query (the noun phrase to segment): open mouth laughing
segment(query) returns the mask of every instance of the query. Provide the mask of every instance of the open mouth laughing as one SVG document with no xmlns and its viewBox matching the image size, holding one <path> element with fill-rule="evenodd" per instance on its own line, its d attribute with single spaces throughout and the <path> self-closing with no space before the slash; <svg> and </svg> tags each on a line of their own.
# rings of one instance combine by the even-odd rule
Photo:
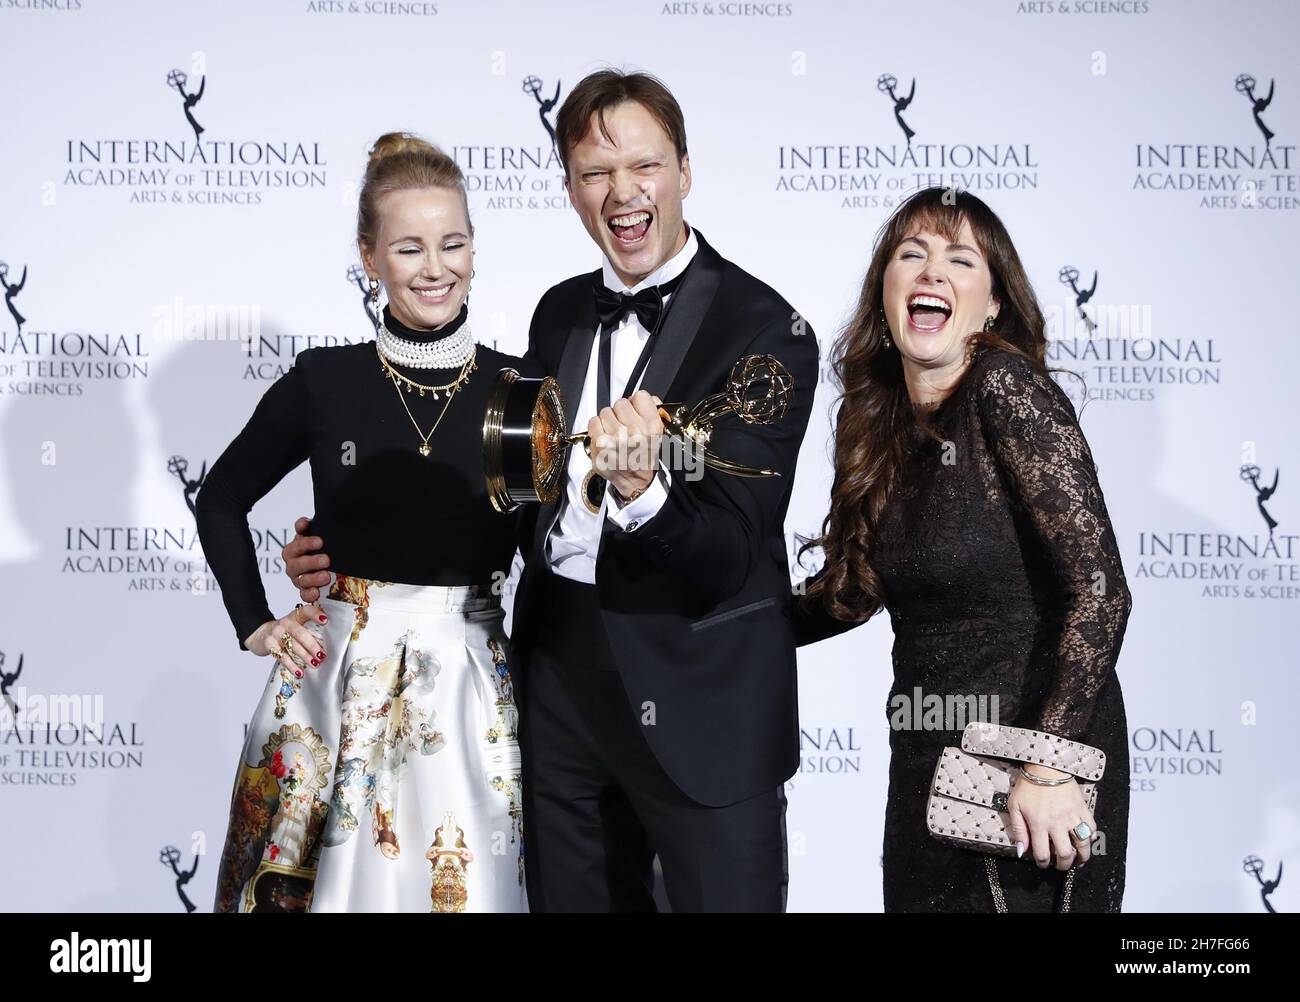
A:
<svg viewBox="0 0 1300 1002">
<path fill-rule="evenodd" d="M 931 293 L 913 293 L 909 298 L 907 304 L 910 328 L 914 333 L 933 334 L 942 331 L 953 312 L 952 304 L 945 298 Z"/>
<path fill-rule="evenodd" d="M 612 216 L 607 219 L 607 226 L 613 234 L 618 245 L 623 248 L 634 249 L 640 246 L 645 242 L 653 220 L 652 214 L 644 209 Z"/>
</svg>

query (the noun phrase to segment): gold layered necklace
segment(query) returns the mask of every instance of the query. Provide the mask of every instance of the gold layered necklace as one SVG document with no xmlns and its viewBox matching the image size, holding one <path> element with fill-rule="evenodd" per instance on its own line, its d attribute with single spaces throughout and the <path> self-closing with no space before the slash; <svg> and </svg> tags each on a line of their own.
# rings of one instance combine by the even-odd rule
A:
<svg viewBox="0 0 1300 1002">
<path fill-rule="evenodd" d="M 471 373 L 476 370 L 477 344 L 472 348 L 469 356 L 461 367 L 459 375 L 453 380 L 443 385 L 431 386 L 416 382 L 398 371 L 391 365 L 376 342 L 376 349 L 383 372 L 392 381 L 403 407 L 421 440 L 418 450 L 421 456 L 428 457 L 432 451 L 429 441 L 444 417 L 456 393 L 467 381 Z M 427 434 L 422 432 L 405 399 L 405 395 L 417 390 L 421 398 L 430 392 L 436 400 L 445 395 L 446 402 L 433 426 Z"/>
</svg>

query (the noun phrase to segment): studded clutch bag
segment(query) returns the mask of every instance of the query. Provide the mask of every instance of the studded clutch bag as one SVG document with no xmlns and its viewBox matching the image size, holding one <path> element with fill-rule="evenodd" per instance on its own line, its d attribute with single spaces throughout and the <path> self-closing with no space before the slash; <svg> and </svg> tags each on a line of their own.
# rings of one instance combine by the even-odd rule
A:
<svg viewBox="0 0 1300 1002">
<path fill-rule="evenodd" d="M 1095 812 L 1096 784 L 1104 773 L 1106 755 L 1100 749 L 1036 730 L 971 721 L 963 730 L 961 747 L 944 747 L 936 767 L 927 806 L 927 823 L 930 834 L 945 843 L 995 857 L 1016 858 L 1016 850 L 1008 832 L 1008 796 L 1021 763 L 1038 764 L 1074 775 L 1090 812 Z M 985 858 L 992 890 L 1001 912 L 1005 907 L 992 858 Z M 1067 910 L 1074 869 L 1067 874 L 1065 905 Z M 1032 862 L 1033 857 L 1027 854 L 1021 858 Z"/>
</svg>

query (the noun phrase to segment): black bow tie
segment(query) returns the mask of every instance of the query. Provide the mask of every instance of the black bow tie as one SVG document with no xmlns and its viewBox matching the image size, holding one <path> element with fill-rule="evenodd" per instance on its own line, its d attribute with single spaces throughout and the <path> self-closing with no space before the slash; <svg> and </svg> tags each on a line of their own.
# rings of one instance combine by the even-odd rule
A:
<svg viewBox="0 0 1300 1002">
<path fill-rule="evenodd" d="M 684 272 L 675 278 L 658 286 L 644 289 L 634 295 L 610 290 L 598 277 L 595 286 L 595 295 L 598 317 L 603 330 L 611 332 L 628 312 L 635 312 L 639 322 L 649 333 L 654 334 L 662 317 L 665 298 L 675 290 L 684 276 Z"/>
</svg>

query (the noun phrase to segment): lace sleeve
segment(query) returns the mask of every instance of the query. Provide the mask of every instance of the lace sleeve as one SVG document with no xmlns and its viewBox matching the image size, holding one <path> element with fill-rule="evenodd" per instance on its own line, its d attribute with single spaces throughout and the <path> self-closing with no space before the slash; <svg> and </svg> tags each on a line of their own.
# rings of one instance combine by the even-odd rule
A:
<svg viewBox="0 0 1300 1002">
<path fill-rule="evenodd" d="M 978 376 L 979 409 L 984 432 L 1013 502 L 1036 532 L 1043 551 L 1061 584 L 1061 629 L 1055 661 L 1056 673 L 1034 728 L 1077 740 L 1088 726 L 1098 692 L 1115 667 L 1132 602 L 1091 453 L 1069 399 L 1053 380 L 1024 357 L 999 351 Z"/>
</svg>

